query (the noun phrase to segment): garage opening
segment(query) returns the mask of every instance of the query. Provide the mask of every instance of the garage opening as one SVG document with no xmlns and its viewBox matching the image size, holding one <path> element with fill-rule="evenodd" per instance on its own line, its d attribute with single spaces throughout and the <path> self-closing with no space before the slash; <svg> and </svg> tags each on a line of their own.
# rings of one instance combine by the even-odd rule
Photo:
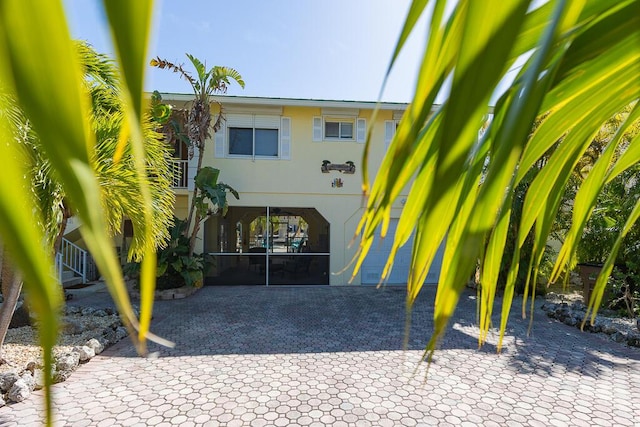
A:
<svg viewBox="0 0 640 427">
<path fill-rule="evenodd" d="M 380 240 L 378 232 L 369 252 L 362 265 L 361 270 L 362 284 L 367 285 L 379 285 L 383 270 L 391 250 L 398 221 L 398 219 L 391 219 L 386 237 Z M 406 285 L 410 266 L 413 241 L 413 235 L 406 244 L 400 248 L 396 254 L 392 271 L 386 283 L 388 285 Z M 425 284 L 437 284 L 440 272 L 444 250 L 444 244 L 441 244 L 436 254 L 433 262 L 425 280 Z"/>
<path fill-rule="evenodd" d="M 208 267 L 205 277 L 205 285 L 329 285 L 329 223 L 316 209 L 295 207 L 229 207 L 227 214 L 223 217 L 210 217 L 204 224 L 204 245 Z"/>
</svg>

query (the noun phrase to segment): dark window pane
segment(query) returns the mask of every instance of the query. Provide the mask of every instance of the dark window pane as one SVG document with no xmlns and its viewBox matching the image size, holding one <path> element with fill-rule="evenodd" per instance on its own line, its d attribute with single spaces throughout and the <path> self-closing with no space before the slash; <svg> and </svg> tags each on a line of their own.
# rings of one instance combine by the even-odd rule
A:
<svg viewBox="0 0 640 427">
<path fill-rule="evenodd" d="M 341 122 L 340 125 L 341 125 L 340 134 L 340 138 L 345 139 L 352 139 L 353 137 L 353 124 L 348 122 Z"/>
<path fill-rule="evenodd" d="M 339 122 L 325 122 L 325 137 L 328 138 L 338 138 L 339 136 Z"/>
<path fill-rule="evenodd" d="M 255 144 L 256 156 L 267 156 L 278 157 L 278 129 L 255 129 L 255 134 L 256 142 Z"/>
<path fill-rule="evenodd" d="M 249 128 L 229 128 L 229 154 L 234 155 L 253 155 L 253 129 Z"/>
</svg>

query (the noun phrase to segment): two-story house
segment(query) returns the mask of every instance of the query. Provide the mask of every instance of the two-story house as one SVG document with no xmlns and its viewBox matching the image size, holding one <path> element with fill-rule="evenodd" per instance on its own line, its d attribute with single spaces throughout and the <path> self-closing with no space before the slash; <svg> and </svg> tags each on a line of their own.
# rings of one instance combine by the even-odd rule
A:
<svg viewBox="0 0 640 427">
<path fill-rule="evenodd" d="M 364 207 L 362 192 L 362 161 L 367 129 L 373 132 L 368 166 L 373 179 L 407 104 L 382 102 L 375 122 L 371 117 L 377 103 L 346 101 L 221 96 L 216 98 L 222 105 L 226 119 L 224 125 L 207 144 L 203 165 L 221 169 L 219 180 L 239 191 L 240 199 L 229 197 L 229 209 L 225 216 L 213 215 L 206 219 L 201 228 L 196 251 L 208 253 L 213 264 L 206 276 L 206 284 L 319 284 L 346 285 L 351 277 L 351 268 L 338 275 L 352 259 L 357 249 L 354 233 Z M 389 237 L 374 244 L 353 284 L 378 284 L 393 239 Z M 186 217 L 197 159 L 187 160 L 183 153 L 177 152 L 176 170 L 182 170 L 182 176 L 176 180 L 176 217 Z M 398 253 L 389 284 L 401 284 L 406 282 L 411 250 L 409 243 Z M 190 95 L 162 94 L 164 100 L 179 107 L 191 99 Z M 440 252 L 426 282 L 437 282 L 441 256 Z M 402 210 L 402 197 L 394 208 L 391 215 L 397 218 Z M 392 233 L 396 223 L 395 219 L 390 226 Z"/>
</svg>

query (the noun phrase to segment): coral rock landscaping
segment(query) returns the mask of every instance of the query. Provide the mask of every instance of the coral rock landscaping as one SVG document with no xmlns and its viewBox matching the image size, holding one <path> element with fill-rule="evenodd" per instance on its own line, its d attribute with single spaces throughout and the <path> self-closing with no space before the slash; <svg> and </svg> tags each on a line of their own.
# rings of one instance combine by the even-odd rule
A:
<svg viewBox="0 0 640 427">
<path fill-rule="evenodd" d="M 53 383 L 65 381 L 80 364 L 88 362 L 94 356 L 127 336 L 127 331 L 123 326 L 117 313 L 110 308 L 102 309 L 88 307 L 66 306 L 65 314 L 61 319 L 61 327 L 57 345 L 53 349 L 54 358 Z M 3 362 L 0 366 L 0 407 L 9 402 L 19 402 L 28 398 L 32 391 L 40 389 L 44 386 L 44 376 L 42 358 L 42 349 L 38 344 L 37 329 L 33 326 L 25 326 L 17 328 L 9 329 L 3 348 Z"/>
</svg>

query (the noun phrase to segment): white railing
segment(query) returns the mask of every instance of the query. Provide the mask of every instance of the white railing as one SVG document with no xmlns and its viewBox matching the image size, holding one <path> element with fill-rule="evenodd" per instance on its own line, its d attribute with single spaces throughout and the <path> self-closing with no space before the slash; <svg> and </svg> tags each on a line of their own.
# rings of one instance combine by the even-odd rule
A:
<svg viewBox="0 0 640 427">
<path fill-rule="evenodd" d="M 188 180 L 188 160 L 184 160 L 174 159 L 172 162 L 173 179 L 172 186 L 175 188 L 187 188 Z"/>
<path fill-rule="evenodd" d="M 62 278 L 62 273 L 65 269 L 73 272 L 82 278 L 83 283 L 86 283 L 97 278 L 97 269 L 93 260 L 89 253 L 82 248 L 68 240 L 63 238 L 62 241 L 60 251 L 56 256 L 56 265 L 60 281 Z"/>
</svg>

